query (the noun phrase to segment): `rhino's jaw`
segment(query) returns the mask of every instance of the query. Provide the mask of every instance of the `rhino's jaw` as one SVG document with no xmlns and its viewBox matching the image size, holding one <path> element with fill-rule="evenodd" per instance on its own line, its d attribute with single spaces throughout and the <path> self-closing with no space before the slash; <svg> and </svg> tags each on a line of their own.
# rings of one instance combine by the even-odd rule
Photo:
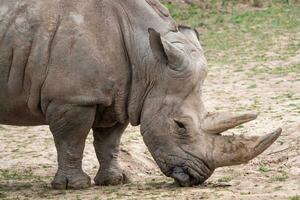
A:
<svg viewBox="0 0 300 200">
<path fill-rule="evenodd" d="M 185 187 L 193 186 L 201 184 L 207 180 L 211 176 L 214 171 L 212 164 L 201 158 L 181 148 L 176 145 L 171 145 L 166 142 L 162 140 L 157 140 L 153 138 L 151 133 L 145 134 L 144 132 L 143 137 L 144 141 L 150 152 L 160 169 L 166 176 L 174 179 L 176 183 L 180 186 Z"/>
</svg>

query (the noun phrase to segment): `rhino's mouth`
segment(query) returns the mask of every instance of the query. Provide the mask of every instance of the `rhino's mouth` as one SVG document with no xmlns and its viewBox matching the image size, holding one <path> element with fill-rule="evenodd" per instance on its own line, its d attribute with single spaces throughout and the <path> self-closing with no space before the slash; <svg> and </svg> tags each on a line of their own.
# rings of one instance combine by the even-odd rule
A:
<svg viewBox="0 0 300 200">
<path fill-rule="evenodd" d="M 212 174 L 214 170 L 206 163 L 202 159 L 198 158 L 194 158 L 194 156 L 191 158 L 189 154 L 187 154 L 185 159 L 180 159 L 180 164 L 173 165 L 171 164 L 167 166 L 163 166 L 168 169 L 166 173 L 165 172 L 166 176 L 173 178 L 178 185 L 184 187 L 186 187 L 198 185 L 204 183 Z M 178 162 L 178 156 L 171 156 L 170 160 L 177 160 Z"/>
<path fill-rule="evenodd" d="M 174 178 L 175 182 L 179 185 L 185 187 L 187 187 L 201 184 L 209 177 L 205 177 L 197 173 L 194 169 L 187 167 L 174 167 L 172 170 L 170 177 Z"/>
</svg>

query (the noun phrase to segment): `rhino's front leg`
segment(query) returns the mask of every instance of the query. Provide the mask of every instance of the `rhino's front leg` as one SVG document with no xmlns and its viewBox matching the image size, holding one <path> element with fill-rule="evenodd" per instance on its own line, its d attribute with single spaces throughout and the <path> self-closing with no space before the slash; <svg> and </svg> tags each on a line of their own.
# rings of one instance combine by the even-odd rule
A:
<svg viewBox="0 0 300 200">
<path fill-rule="evenodd" d="M 46 116 L 50 126 L 50 129 L 53 134 L 57 150 L 58 162 L 58 170 L 51 184 L 54 189 L 80 189 L 89 187 L 91 183 L 90 177 L 82 171 L 82 164 L 83 152 L 86 138 L 92 126 L 94 120 L 96 107 L 85 107 L 70 105 L 62 105 L 51 103 L 48 108 Z"/>
<path fill-rule="evenodd" d="M 94 145 L 97 156 L 100 163 L 100 167 L 96 176 L 94 180 L 96 185 L 116 185 L 125 183 L 129 182 L 128 176 L 120 167 L 118 161 L 118 157 L 120 141 L 121 136 L 129 123 L 123 124 L 118 124 L 111 128 L 94 128 Z"/>
</svg>

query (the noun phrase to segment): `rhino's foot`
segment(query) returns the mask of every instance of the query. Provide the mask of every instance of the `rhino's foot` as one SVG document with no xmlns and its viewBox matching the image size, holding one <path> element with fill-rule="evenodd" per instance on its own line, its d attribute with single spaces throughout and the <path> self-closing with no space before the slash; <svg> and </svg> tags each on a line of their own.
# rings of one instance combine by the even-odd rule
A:
<svg viewBox="0 0 300 200">
<path fill-rule="evenodd" d="M 77 190 L 78 189 L 82 189 L 87 188 L 91 186 L 91 180 L 89 176 L 81 170 L 79 171 L 75 171 L 71 173 L 67 173 L 60 171 L 57 172 L 51 184 L 53 189 L 57 189 L 61 190 L 66 189 L 73 189 Z"/>
<path fill-rule="evenodd" d="M 96 185 L 109 186 L 116 185 L 125 184 L 130 182 L 129 175 L 123 170 L 119 168 L 116 168 L 114 169 L 100 170 L 94 179 Z"/>
</svg>

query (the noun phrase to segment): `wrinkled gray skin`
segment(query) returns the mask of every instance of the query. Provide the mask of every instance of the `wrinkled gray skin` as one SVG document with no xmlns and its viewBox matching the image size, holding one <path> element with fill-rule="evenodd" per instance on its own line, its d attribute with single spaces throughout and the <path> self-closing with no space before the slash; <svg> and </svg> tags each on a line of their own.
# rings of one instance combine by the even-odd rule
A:
<svg viewBox="0 0 300 200">
<path fill-rule="evenodd" d="M 201 100 L 202 85 L 207 74 L 206 61 L 195 31 L 187 27 L 178 27 L 170 17 L 168 11 L 155 0 L 53 0 L 49 1 L 33 0 L 0 0 L 0 124 L 27 126 L 40 125 L 49 125 L 54 137 L 58 158 L 58 170 L 52 183 L 53 188 L 58 189 L 72 188 L 77 189 L 89 187 L 91 183 L 90 178 L 82 171 L 82 159 L 85 140 L 91 128 L 94 133 L 94 146 L 101 166 L 94 180 L 97 185 L 114 185 L 128 181 L 126 174 L 119 166 L 117 159 L 121 135 L 129 123 L 135 126 L 141 124 L 141 131 L 144 141 L 163 173 L 173 178 L 182 186 L 196 185 L 204 182 L 213 172 L 215 168 L 247 162 L 262 152 L 274 142 L 280 134 L 281 129 L 262 137 L 222 136 L 221 132 L 256 118 L 256 114 L 207 113 Z"/>
</svg>

